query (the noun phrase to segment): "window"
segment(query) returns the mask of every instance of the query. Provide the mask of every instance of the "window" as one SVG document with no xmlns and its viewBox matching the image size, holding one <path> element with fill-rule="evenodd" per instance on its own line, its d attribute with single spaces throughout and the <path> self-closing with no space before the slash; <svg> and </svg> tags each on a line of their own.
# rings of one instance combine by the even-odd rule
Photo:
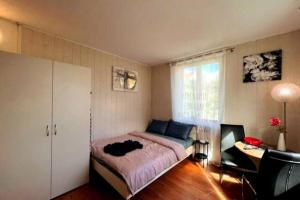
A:
<svg viewBox="0 0 300 200">
<path fill-rule="evenodd" d="M 195 124 L 202 124 L 203 121 L 219 121 L 222 116 L 221 104 L 222 100 L 222 90 L 223 86 L 222 82 L 223 78 L 222 60 L 223 60 L 221 55 L 203 58 L 193 62 L 179 64 L 171 67 L 172 91 L 172 100 L 173 118 L 178 121 L 187 122 Z"/>
<path fill-rule="evenodd" d="M 183 114 L 185 118 L 196 118 L 196 116 L 192 116 L 195 114 L 200 115 L 202 119 L 209 120 L 218 120 L 218 116 L 219 110 L 218 111 L 219 103 L 219 63 L 212 63 L 198 66 L 194 66 L 188 67 L 184 69 L 183 89 L 184 93 L 183 98 Z M 194 104 L 196 104 L 195 100 L 200 101 L 199 102 L 201 108 L 198 112 L 194 112 L 195 107 Z M 198 86 L 203 88 L 197 88 L 197 82 L 202 81 Z M 200 98 L 198 100 L 194 97 Z"/>
</svg>

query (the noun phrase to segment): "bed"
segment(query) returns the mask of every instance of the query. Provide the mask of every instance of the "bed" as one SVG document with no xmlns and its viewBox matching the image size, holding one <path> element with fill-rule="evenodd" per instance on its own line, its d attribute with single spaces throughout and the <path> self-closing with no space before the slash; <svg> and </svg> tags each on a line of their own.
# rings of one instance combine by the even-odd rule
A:
<svg viewBox="0 0 300 200">
<path fill-rule="evenodd" d="M 112 138 L 101 140 L 97 140 L 92 143 L 92 150 L 91 163 L 94 170 L 98 173 L 118 192 L 126 199 L 129 199 L 175 166 L 189 156 L 194 153 L 193 138 L 191 137 L 185 140 L 163 135 L 144 132 L 133 132 L 128 134 Z M 103 152 L 103 147 L 114 142 L 120 142 L 129 139 L 143 143 L 143 149 L 137 149 L 121 157 L 112 156 Z"/>
</svg>

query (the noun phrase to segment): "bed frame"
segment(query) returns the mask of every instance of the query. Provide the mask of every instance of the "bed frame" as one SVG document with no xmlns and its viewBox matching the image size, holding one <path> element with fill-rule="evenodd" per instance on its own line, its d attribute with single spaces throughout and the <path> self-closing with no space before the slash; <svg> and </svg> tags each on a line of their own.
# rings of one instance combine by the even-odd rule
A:
<svg viewBox="0 0 300 200">
<path fill-rule="evenodd" d="M 146 184 L 132 194 L 128 188 L 128 187 L 125 181 L 116 175 L 112 172 L 106 167 L 98 162 L 93 158 L 91 156 L 91 160 L 92 166 L 98 174 L 100 174 L 109 184 L 127 200 L 128 200 L 142 190 L 161 176 L 167 172 L 182 161 L 189 156 L 194 153 L 194 146 L 192 145 L 186 149 L 187 156 L 181 160 L 175 163 L 168 168 L 163 171 Z"/>
</svg>

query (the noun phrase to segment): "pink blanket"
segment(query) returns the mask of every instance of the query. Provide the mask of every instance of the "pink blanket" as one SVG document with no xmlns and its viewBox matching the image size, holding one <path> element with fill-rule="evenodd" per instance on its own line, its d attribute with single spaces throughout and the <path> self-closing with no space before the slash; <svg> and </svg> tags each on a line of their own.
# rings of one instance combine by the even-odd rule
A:
<svg viewBox="0 0 300 200">
<path fill-rule="evenodd" d="M 102 160 L 119 173 L 125 180 L 132 194 L 133 194 L 140 188 L 146 184 L 154 178 L 160 173 L 178 161 L 186 157 L 186 153 L 184 147 L 180 144 L 170 140 L 146 133 L 135 132 L 112 138 L 95 140 L 92 144 L 92 154 L 96 157 Z M 124 156 L 119 157 L 113 156 L 109 154 L 104 153 L 103 149 L 107 144 L 111 144 L 117 142 L 122 142 L 130 139 L 139 142 L 144 145 L 142 149 L 138 149 L 128 153 Z"/>
</svg>

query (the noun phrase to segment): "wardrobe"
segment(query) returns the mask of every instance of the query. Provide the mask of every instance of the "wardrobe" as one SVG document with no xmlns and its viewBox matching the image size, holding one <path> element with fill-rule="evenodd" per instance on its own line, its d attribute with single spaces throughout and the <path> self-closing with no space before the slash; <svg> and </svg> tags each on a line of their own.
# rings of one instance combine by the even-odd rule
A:
<svg viewBox="0 0 300 200">
<path fill-rule="evenodd" d="M 10 53 L 0 52 L 0 200 L 24 200 L 42 200 L 51 199 L 88 182 L 89 172 L 89 151 L 90 117 L 91 73 L 90 68 Z"/>
</svg>

